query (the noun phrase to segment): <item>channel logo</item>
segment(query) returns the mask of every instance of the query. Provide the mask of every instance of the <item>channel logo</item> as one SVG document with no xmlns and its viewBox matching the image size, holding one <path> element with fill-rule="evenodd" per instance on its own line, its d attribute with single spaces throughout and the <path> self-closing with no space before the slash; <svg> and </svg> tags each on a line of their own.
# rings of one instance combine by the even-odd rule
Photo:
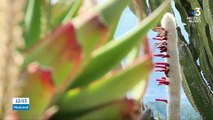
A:
<svg viewBox="0 0 213 120">
<path fill-rule="evenodd" d="M 199 22 L 200 24 L 201 20 L 201 16 L 200 18 L 201 13 L 201 9 L 197 7 L 196 8 L 189 11 L 189 16 L 187 18 L 189 21 L 189 23 L 198 23 Z"/>
<path fill-rule="evenodd" d="M 12 101 L 12 110 L 30 110 L 30 103 L 29 98 L 13 98 Z"/>
<path fill-rule="evenodd" d="M 197 7 L 196 6 L 195 10 L 192 9 L 190 13 L 190 16 L 200 16 L 201 14 L 201 9 Z"/>
</svg>

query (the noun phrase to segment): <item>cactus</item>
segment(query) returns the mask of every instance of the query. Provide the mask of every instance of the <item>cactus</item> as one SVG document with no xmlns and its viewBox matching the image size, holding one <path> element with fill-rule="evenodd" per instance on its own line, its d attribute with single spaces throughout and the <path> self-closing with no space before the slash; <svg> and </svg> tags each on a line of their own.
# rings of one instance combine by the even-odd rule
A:
<svg viewBox="0 0 213 120">
<path fill-rule="evenodd" d="M 166 76 L 159 79 L 156 80 L 159 82 L 159 85 L 167 85 L 168 87 L 168 102 L 167 100 L 159 99 L 155 99 L 158 101 L 163 101 L 167 103 L 168 103 L 167 110 L 167 119 L 170 120 L 174 119 L 176 120 L 180 120 L 181 116 L 180 111 L 180 96 L 181 80 L 181 76 L 179 60 L 178 46 L 177 45 L 178 40 L 175 19 L 173 15 L 169 13 L 166 13 L 163 17 L 161 21 L 161 27 L 155 29 L 159 32 L 157 36 L 154 40 L 157 40 L 161 42 L 156 43 L 157 48 L 161 49 L 160 50 L 160 54 L 155 54 L 154 56 L 158 57 L 167 58 L 166 62 L 157 62 L 155 66 L 157 69 L 154 71 L 159 72 L 164 72 Z"/>
<path fill-rule="evenodd" d="M 23 60 L 23 56 L 18 52 L 16 51 L 17 47 L 19 47 L 23 46 L 23 42 L 22 31 L 23 31 L 19 25 L 18 25 L 22 20 L 23 16 L 22 7 L 24 6 L 25 0 L 19 1 L 11 0 L 7 0 L 9 1 L 2 1 L 2 3 L 0 6 L 0 14 L 1 18 L 0 23 L 0 37 L 1 35 L 0 44 L 0 49 L 1 47 L 0 56 L 0 107 L 0 116 L 4 116 L 4 117 L 8 116 L 11 111 L 11 105 L 10 101 L 12 100 L 13 96 L 17 96 L 16 90 L 18 93 L 17 87 L 18 79 L 19 69 Z"/>
<path fill-rule="evenodd" d="M 137 119 L 140 115 L 140 103 L 144 93 L 147 82 L 143 82 L 149 75 L 153 67 L 150 53 L 144 53 L 141 57 L 136 56 L 129 64 L 126 68 L 120 70 L 119 65 L 132 49 L 139 46 L 145 40 L 144 38 L 148 31 L 159 22 L 164 13 L 168 10 L 170 1 L 167 0 L 147 17 L 142 20 L 136 28 L 114 41 L 113 36 L 122 11 L 128 4 L 131 0 L 110 0 L 101 5 L 91 4 L 93 7 L 88 8 L 88 3 L 82 0 L 73 0 L 68 2 L 65 0 L 58 1 L 58 3 L 53 4 L 49 1 L 43 0 L 32 0 L 20 2 L 14 2 L 14 0 L 3 1 L 8 5 L 13 4 L 12 7 L 5 7 L 3 3 L 0 8 L 4 8 L 5 12 L 4 16 L 10 18 L 14 15 L 20 15 L 13 13 L 18 12 L 22 13 L 22 20 L 13 21 L 13 19 L 8 19 L 8 23 L 1 22 L 11 31 L 3 32 L 4 28 L 0 29 L 2 34 L 10 38 L 5 45 L 11 45 L 5 53 L 8 57 L 0 57 L 4 62 L 0 63 L 0 73 L 1 88 L 0 101 L 3 101 L 0 107 L 0 119 L 80 119 L 99 119 L 103 118 L 114 119 Z M 10 107 L 10 100 L 15 97 L 21 97 L 30 98 L 30 111 L 13 111 Z M 138 91 L 141 96 L 137 99 L 126 99 L 126 93 L 140 83 L 143 87 Z M 22 57 L 24 62 L 18 64 L 14 70 L 12 61 L 15 53 Z M 19 36 L 14 37 L 23 33 L 23 37 L 24 46 L 15 46 L 16 39 L 21 40 Z M 9 78 L 15 69 L 15 74 L 15 79 Z M 15 3 L 23 4 L 16 9 Z M 24 3 L 26 3 L 26 7 L 23 7 Z M 18 31 L 17 35 L 13 31 Z"/>
<path fill-rule="evenodd" d="M 212 118 L 213 108 L 213 91 L 212 93 L 213 87 L 213 46 L 213 35 L 211 34 L 213 30 L 212 28 L 213 24 L 213 3 L 209 0 L 203 0 L 205 1 L 197 0 L 172 0 L 171 4 L 173 12 L 177 21 L 180 20 L 184 26 L 184 30 L 177 27 L 178 33 L 178 40 L 179 38 L 178 44 L 179 56 L 181 68 L 182 80 L 182 84 L 185 92 L 189 100 L 192 105 L 200 114 L 202 118 L 207 120 Z M 154 10 L 158 7 L 161 1 L 155 0 L 150 0 L 146 1 L 144 0 L 140 0 L 142 7 L 140 7 L 140 11 L 144 11 L 143 15 L 148 15 Z M 137 1 L 130 4 L 130 8 L 134 11 L 134 4 L 138 2 L 138 0 L 134 0 Z M 194 16 L 197 18 L 197 22 L 189 19 Z M 179 18 L 179 13 L 180 15 L 181 18 Z M 186 33 L 183 32 L 186 31 Z M 136 13 L 137 16 L 137 12 Z"/>
<path fill-rule="evenodd" d="M 194 107 L 200 114 L 203 119 L 211 119 L 213 111 L 213 95 L 212 90 L 213 86 L 212 81 L 213 75 L 212 71 L 213 65 L 213 53 L 212 48 L 213 44 L 212 43 L 213 37 L 211 33 L 213 24 L 212 17 L 212 4 L 209 0 L 205 1 L 201 1 L 197 0 L 194 1 L 190 0 L 185 1 L 179 0 L 175 0 L 175 6 L 179 12 L 183 21 L 182 22 L 186 23 L 185 28 L 189 36 L 189 43 L 186 43 L 186 38 L 181 35 L 181 31 L 179 29 L 179 38 L 180 64 L 181 64 L 184 78 L 183 81 L 184 90 L 187 96 L 191 103 Z M 194 22 L 190 23 L 186 18 L 192 14 L 189 11 L 200 9 L 194 12 L 201 12 L 199 17 L 201 21 L 199 22 Z"/>
</svg>

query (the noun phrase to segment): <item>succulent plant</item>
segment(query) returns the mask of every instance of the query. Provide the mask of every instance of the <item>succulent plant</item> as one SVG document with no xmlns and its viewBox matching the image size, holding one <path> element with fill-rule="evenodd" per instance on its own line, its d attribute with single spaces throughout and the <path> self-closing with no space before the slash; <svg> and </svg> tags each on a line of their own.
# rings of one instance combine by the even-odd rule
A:
<svg viewBox="0 0 213 120">
<path fill-rule="evenodd" d="M 1 110 L 0 119 L 63 119 L 99 119 L 103 118 L 108 119 L 135 119 L 139 117 L 140 111 L 140 103 L 146 87 L 147 82 L 146 80 L 153 67 L 151 60 L 151 54 L 147 52 L 139 56 L 137 53 L 126 68 L 120 68 L 120 63 L 130 52 L 133 49 L 148 43 L 143 43 L 146 34 L 151 29 L 159 22 L 164 13 L 168 10 L 171 1 L 167 0 L 148 16 L 141 21 L 136 28 L 121 37 L 114 40 L 113 36 L 122 11 L 128 4 L 131 0 L 108 0 L 105 4 L 97 5 L 90 4 L 94 7 L 87 8 L 88 3 L 82 0 L 69 0 L 71 1 L 62 0 L 54 4 L 46 0 L 34 0 L 24 1 L 17 11 L 15 6 L 19 1 L 9 0 L 4 3 L 12 7 L 4 7 L 3 3 L 2 8 L 11 14 L 3 14 L 9 18 L 7 22 L 0 22 L 6 26 L 11 26 L 15 24 L 18 27 L 7 27 L 9 31 L 3 33 L 10 39 L 5 39 L 6 43 L 2 45 L 13 45 L 5 54 L 9 57 L 1 57 L 7 63 L 1 63 L 1 75 L 2 89 L 0 98 L 3 102 L 0 107 Z M 11 110 L 11 99 L 15 97 L 21 97 L 30 98 L 30 111 L 15 111 Z M 9 77 L 13 71 L 11 61 L 15 53 L 23 58 L 22 64 L 15 66 L 17 71 L 15 78 Z M 20 36 L 23 30 L 23 38 L 24 46 L 20 47 L 16 45 L 14 31 L 18 31 Z M 17 15 L 12 12 L 20 12 L 24 21 L 19 20 L 13 23 L 12 15 Z M 130 99 L 126 99 L 126 93 L 131 89 L 137 96 Z M 139 85 L 139 89 L 133 89 Z M 25 1 L 26 7 L 23 7 Z"/>
<path fill-rule="evenodd" d="M 179 120 L 181 117 L 180 111 L 181 105 L 180 99 L 181 79 L 182 81 L 181 75 L 179 59 L 178 47 L 177 45 L 178 41 L 178 37 L 176 28 L 176 24 L 174 16 L 170 13 L 166 13 L 163 17 L 161 21 L 161 27 L 156 28 L 157 32 L 158 30 L 158 35 L 153 39 L 159 41 L 161 41 L 156 43 L 157 48 L 161 50 L 159 54 L 155 54 L 154 56 L 163 58 L 167 58 L 165 62 L 156 62 L 155 64 L 156 72 L 164 72 L 165 74 L 166 75 L 156 80 L 160 83 L 157 85 L 167 85 L 168 91 L 168 101 L 164 99 L 155 99 L 158 101 L 162 101 L 168 103 L 167 110 L 167 119 L 169 120 L 176 119 L 174 120 Z"/>
<path fill-rule="evenodd" d="M 146 35 L 148 31 L 158 24 L 161 18 L 170 6 L 170 0 L 131 0 L 109 0 L 104 4 L 98 5 L 89 0 L 61 0 L 54 4 L 47 0 L 34 0 L 24 1 L 8 0 L 2 2 L 0 6 L 0 33 L 1 37 L 0 66 L 0 119 L 59 119 L 63 118 L 78 119 L 135 119 L 139 117 L 141 113 L 140 103 L 146 89 L 149 74 L 153 68 L 151 53 Z M 212 90 L 213 86 L 213 37 L 212 33 L 213 19 L 212 10 L 213 4 L 208 0 L 203 1 L 197 0 L 173 0 L 171 6 L 176 19 L 179 19 L 176 13 L 179 12 L 181 19 L 188 37 L 183 36 L 183 29 L 177 28 L 179 41 L 178 43 L 183 87 L 186 94 L 193 107 L 198 111 L 203 119 L 211 119 L 213 114 L 213 94 Z M 128 33 L 114 40 L 113 36 L 121 14 L 124 8 L 129 6 L 134 13 L 138 16 L 139 20 L 138 26 Z M 30 111 L 15 111 L 11 110 L 11 100 L 15 97 L 25 97 L 30 98 Z M 126 57 L 128 67 L 121 68 L 120 62 Z M 171 84 L 163 78 L 158 80 L 160 84 Z M 126 99 L 126 93 L 132 89 L 132 98 Z M 190 17 L 197 14 L 197 22 L 190 21 Z M 148 112 L 144 111 L 145 117 L 150 118 L 150 109 Z M 166 48 L 161 46 L 159 49 L 164 52 Z M 144 47 L 142 55 L 138 53 Z M 157 63 L 156 65 L 162 67 L 162 63 Z M 158 100 L 167 102 L 167 100 L 159 99 Z M 170 116 L 175 110 L 170 111 Z"/>
<path fill-rule="evenodd" d="M 182 82 L 184 90 L 190 102 L 193 106 L 200 114 L 202 118 L 207 120 L 212 118 L 213 108 L 213 95 L 212 88 L 213 88 L 212 84 L 213 72 L 212 74 L 213 68 L 213 41 L 212 43 L 213 37 L 212 32 L 213 20 L 212 13 L 213 5 L 210 0 L 201 1 L 203 0 L 171 0 L 172 12 L 175 16 L 176 21 L 181 21 L 181 25 L 179 23 L 177 28 L 178 32 L 178 39 L 179 39 L 178 43 L 179 57 L 179 61 L 181 66 Z M 135 12 L 136 16 L 139 12 L 137 11 L 143 11 L 138 18 L 140 19 L 142 15 L 146 17 L 148 15 L 160 5 L 162 1 L 160 0 L 133 0 L 136 1 L 130 4 L 130 8 L 134 11 L 134 7 L 138 8 L 140 9 Z M 181 26 L 182 25 L 185 27 L 180 29 Z M 140 5 L 140 7 L 136 7 Z"/>
<path fill-rule="evenodd" d="M 180 63 L 182 68 L 183 74 L 183 84 L 184 90 L 189 100 L 194 107 L 200 114 L 202 118 L 207 120 L 212 118 L 213 108 L 213 94 L 212 90 L 213 86 L 212 87 L 213 65 L 213 46 L 212 42 L 213 38 L 211 33 L 213 24 L 212 17 L 212 3 L 208 0 L 204 1 L 196 0 L 195 1 L 189 0 L 185 1 L 179 0 L 175 0 L 175 6 L 180 14 L 182 19 L 182 22 L 186 24 L 184 27 L 188 34 L 189 42 L 186 41 L 186 35 L 184 38 L 181 34 L 183 31 L 179 29 L 179 43 Z M 197 22 L 192 22 L 188 19 L 191 15 L 191 11 L 195 10 L 196 14 L 200 14 L 201 15 L 196 17 L 201 19 Z"/>
</svg>

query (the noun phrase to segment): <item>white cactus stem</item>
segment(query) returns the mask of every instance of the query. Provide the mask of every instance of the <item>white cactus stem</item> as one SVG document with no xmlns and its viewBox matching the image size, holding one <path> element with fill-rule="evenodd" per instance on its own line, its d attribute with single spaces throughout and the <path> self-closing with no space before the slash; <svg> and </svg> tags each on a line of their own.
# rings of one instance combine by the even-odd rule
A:
<svg viewBox="0 0 213 120">
<path fill-rule="evenodd" d="M 179 60 L 179 56 L 177 44 L 178 40 L 176 26 L 176 24 L 174 16 L 170 13 L 166 13 L 163 17 L 161 21 L 161 27 L 165 29 L 167 32 L 167 47 L 168 51 L 167 52 L 170 57 L 167 60 L 168 64 L 170 65 L 169 67 L 170 71 L 168 75 L 169 75 L 168 80 L 169 80 L 168 91 L 168 98 L 167 115 L 167 119 L 170 120 L 180 120 L 180 98 L 181 80 L 180 67 Z"/>
<path fill-rule="evenodd" d="M 1 47 L 0 54 L 0 119 L 3 120 L 14 119 L 10 117 L 12 116 L 11 102 L 12 98 L 16 96 L 18 93 L 17 86 L 18 80 L 19 68 L 22 64 L 23 58 L 19 52 L 17 50 L 18 46 L 19 48 L 23 42 L 22 34 L 22 30 L 20 24 L 22 20 L 24 15 L 22 10 L 25 4 L 25 0 L 2 0 L 0 6 L 0 49 Z"/>
</svg>

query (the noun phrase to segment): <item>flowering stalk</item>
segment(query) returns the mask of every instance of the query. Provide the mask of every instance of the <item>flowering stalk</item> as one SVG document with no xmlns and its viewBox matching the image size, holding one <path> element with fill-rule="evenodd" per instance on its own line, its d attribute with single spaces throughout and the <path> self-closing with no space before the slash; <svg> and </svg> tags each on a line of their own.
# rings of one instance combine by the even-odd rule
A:
<svg viewBox="0 0 213 120">
<path fill-rule="evenodd" d="M 168 91 L 168 101 L 164 99 L 156 99 L 156 101 L 160 101 L 163 102 L 168 103 L 167 110 L 167 119 L 170 120 L 179 120 L 180 118 L 180 97 L 181 79 L 180 70 L 179 59 L 179 55 L 177 45 L 178 40 L 175 20 L 173 15 L 169 13 L 166 13 L 162 19 L 161 22 L 161 27 L 157 27 L 156 30 L 158 33 L 157 37 L 153 38 L 155 40 L 159 41 L 156 45 L 159 50 L 160 50 L 160 54 L 156 54 L 153 56 L 164 58 L 166 62 L 159 62 L 155 63 L 155 68 L 156 68 L 155 72 L 161 72 L 165 73 L 165 76 L 155 80 L 160 84 L 157 85 L 167 85 Z"/>
</svg>

